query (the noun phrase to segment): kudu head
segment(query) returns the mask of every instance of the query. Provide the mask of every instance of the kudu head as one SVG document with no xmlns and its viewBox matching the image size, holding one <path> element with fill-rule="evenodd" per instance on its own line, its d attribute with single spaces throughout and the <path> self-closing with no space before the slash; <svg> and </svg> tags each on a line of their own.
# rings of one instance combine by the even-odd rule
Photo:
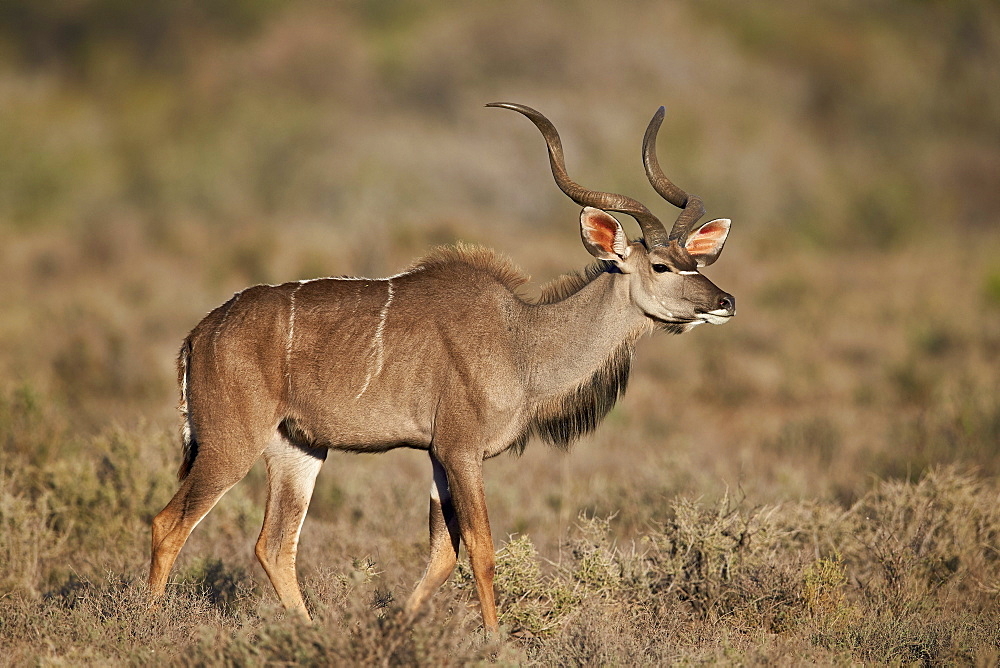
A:
<svg viewBox="0 0 1000 668">
<path fill-rule="evenodd" d="M 656 193 L 682 210 L 670 232 L 643 204 L 624 195 L 588 190 L 571 180 L 566 171 L 561 141 L 553 124 L 539 112 L 527 106 L 509 103 L 491 103 L 486 106 L 507 108 L 521 113 L 534 123 L 546 140 L 552 173 L 559 188 L 574 201 L 583 206 L 580 221 L 583 244 L 594 257 L 612 264 L 619 273 L 629 276 L 632 301 L 644 314 L 669 332 L 681 333 L 701 323 L 722 324 L 735 314 L 735 298 L 721 290 L 699 272 L 700 268 L 712 264 L 721 253 L 730 228 L 730 219 L 717 219 L 698 226 L 697 221 L 706 213 L 701 199 L 680 189 L 663 174 L 655 154 L 655 139 L 664 116 L 664 108 L 660 107 L 650 122 L 643 140 L 643 160 L 647 176 Z M 644 235 L 641 240 L 630 241 L 619 221 L 609 211 L 624 213 L 638 221 Z"/>
</svg>

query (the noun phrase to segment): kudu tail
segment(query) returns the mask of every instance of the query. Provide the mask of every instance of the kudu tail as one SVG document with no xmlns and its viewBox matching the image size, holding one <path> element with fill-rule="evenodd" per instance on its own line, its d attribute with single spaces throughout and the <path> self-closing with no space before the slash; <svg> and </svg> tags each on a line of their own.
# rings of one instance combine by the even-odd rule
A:
<svg viewBox="0 0 1000 668">
<path fill-rule="evenodd" d="M 191 341 L 189 336 L 183 344 L 178 357 L 178 383 L 180 390 L 180 400 L 179 409 L 183 419 L 182 436 L 183 457 L 178 472 L 178 480 L 183 481 L 189 473 L 197 456 L 198 445 L 190 419 L 188 398 L 189 392 L 189 367 L 191 352 Z"/>
</svg>

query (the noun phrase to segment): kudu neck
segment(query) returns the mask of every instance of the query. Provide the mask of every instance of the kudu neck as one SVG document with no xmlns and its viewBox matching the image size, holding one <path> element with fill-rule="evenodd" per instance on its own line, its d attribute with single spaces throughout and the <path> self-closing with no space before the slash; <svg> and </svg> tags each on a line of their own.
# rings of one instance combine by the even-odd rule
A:
<svg viewBox="0 0 1000 668">
<path fill-rule="evenodd" d="M 559 301 L 529 306 L 524 330 L 526 340 L 525 359 L 529 360 L 529 385 L 534 393 L 543 397 L 569 392 L 588 380 L 625 346 L 631 347 L 637 338 L 649 330 L 648 320 L 631 302 L 628 275 L 606 272 L 598 275 L 579 290 Z"/>
</svg>

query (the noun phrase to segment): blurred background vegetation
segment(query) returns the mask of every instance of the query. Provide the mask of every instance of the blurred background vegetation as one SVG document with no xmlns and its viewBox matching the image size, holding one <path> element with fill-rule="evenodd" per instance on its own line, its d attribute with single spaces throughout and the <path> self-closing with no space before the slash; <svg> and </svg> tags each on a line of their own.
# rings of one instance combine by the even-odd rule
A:
<svg viewBox="0 0 1000 668">
<path fill-rule="evenodd" d="M 519 101 L 544 111 L 562 132 L 571 176 L 587 186 L 636 196 L 667 220 L 674 214 L 646 185 L 639 157 L 642 131 L 659 104 L 668 107 L 658 149 L 668 176 L 705 199 L 710 214 L 735 220 L 727 251 L 709 275 L 739 300 L 739 316 L 728 326 L 641 342 L 630 392 L 599 432 L 565 456 L 535 445 L 520 460 L 504 457 L 486 465 L 494 533 L 529 532 L 544 557 L 556 560 L 579 511 L 617 516 L 610 531 L 624 541 L 674 517 L 678 494 L 720 499 L 737 489 L 749 505 L 823 503 L 847 509 L 866 497 L 876 480 L 914 484 L 937 466 L 957 466 L 977 484 L 993 485 L 1000 461 L 1000 6 L 986 0 L 904 0 L 738 3 L 719 0 L 609 3 L 594 0 L 453 2 L 273 0 L 138 2 L 119 0 L 4 0 L 0 9 L 0 518 L 7 530 L 0 543 L 12 566 L 0 579 L 0 590 L 35 600 L 111 570 L 134 582 L 144 578 L 149 520 L 170 497 L 177 458 L 174 359 L 179 342 L 203 314 L 246 285 L 326 275 L 396 273 L 434 245 L 461 240 L 488 245 L 509 256 L 539 282 L 588 263 L 576 230 L 577 208 L 552 185 L 538 132 L 514 114 L 482 108 L 488 101 Z M 380 554 L 386 586 L 403 598 L 422 570 L 428 466 L 419 452 L 373 458 L 334 456 L 325 468 L 303 536 L 302 570 L 314 580 L 364 554 Z M 257 469 L 195 533 L 179 565 L 201 574 L 211 570 L 196 558 L 216 555 L 235 573 L 263 582 L 250 548 L 262 518 L 263 473 Z M 829 547 L 820 565 L 839 564 Z"/>
</svg>

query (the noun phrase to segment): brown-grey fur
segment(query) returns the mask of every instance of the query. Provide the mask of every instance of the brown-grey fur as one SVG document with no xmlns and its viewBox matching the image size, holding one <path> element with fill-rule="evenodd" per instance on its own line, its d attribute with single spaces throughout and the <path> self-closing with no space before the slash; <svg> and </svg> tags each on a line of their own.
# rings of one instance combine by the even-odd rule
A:
<svg viewBox="0 0 1000 668">
<path fill-rule="evenodd" d="M 527 332 L 520 326 L 527 313 L 573 296 L 610 268 L 608 263 L 596 263 L 583 274 L 566 276 L 545 287 L 537 302 L 526 301 L 516 291 L 528 278 L 487 249 L 463 247 L 440 249 L 393 279 L 334 278 L 247 288 L 210 313 L 186 338 L 179 357 L 178 372 L 185 394 L 180 407 L 191 428 L 179 477 L 183 481 L 197 456 L 199 436 L 213 417 L 198 405 L 202 394 L 190 389 L 212 383 L 211 402 L 217 392 L 229 396 L 253 392 L 251 385 L 267 385 L 272 400 L 263 408 L 297 444 L 361 452 L 383 451 L 397 447 L 427 449 L 431 444 L 436 403 L 431 398 L 434 389 L 456 383 L 468 383 L 502 418 L 513 438 L 492 450 L 491 457 L 515 446 L 520 453 L 531 434 L 563 447 L 595 428 L 626 389 L 635 341 L 642 329 L 612 349 L 596 366 L 579 370 L 580 382 L 555 393 L 534 396 L 527 391 L 529 362 L 523 359 Z M 393 302 L 387 314 L 383 372 L 347 412 L 329 398 L 357 392 L 365 383 L 365 349 L 373 338 L 390 283 L 393 287 Z M 289 334 L 292 294 L 294 298 L 294 329 L 290 355 L 283 360 L 267 360 L 268 351 L 283 349 Z M 453 330 L 476 331 L 476 338 L 447 336 Z M 448 304 L 447 310 L 426 310 L 427 302 Z M 226 374 L 224 368 L 242 369 L 242 374 Z M 489 383 L 475 383 L 477 378 L 489 378 Z M 235 387 L 219 386 L 220 381 L 233 383 Z"/>
<path fill-rule="evenodd" d="M 191 428 L 184 440 L 184 454 L 178 478 L 183 481 L 197 456 L 199 425 L 204 419 L 188 397 L 187 384 L 193 366 L 207 365 L 217 374 L 220 357 L 226 356 L 225 333 L 233 321 L 245 322 L 247 304 L 252 304 L 254 321 L 270 323 L 254 329 L 254 336 L 264 338 L 261 348 L 276 347 L 287 336 L 291 305 L 281 303 L 295 294 L 295 324 L 298 331 L 285 364 L 269 370 L 289 380 L 275 398 L 274 410 L 279 416 L 279 426 L 293 442 L 306 446 L 363 452 L 380 451 L 398 447 L 425 449 L 430 446 L 430 405 L 416 407 L 426 422 L 419 432 L 391 441 L 364 433 L 323 401 L 332 394 L 321 379 L 332 373 L 345 389 L 361 385 L 362 372 L 348 361 L 359 359 L 364 342 L 373 336 L 388 280 L 399 286 L 401 294 L 394 292 L 392 322 L 407 313 L 405 284 L 416 282 L 420 287 L 416 294 L 418 302 L 443 300 L 489 327 L 490 358 L 498 346 L 515 358 L 521 348 L 515 324 L 527 309 L 557 303 L 577 293 L 598 276 L 614 269 L 609 262 L 596 262 L 582 273 L 565 275 L 542 288 L 540 297 L 532 303 L 518 294 L 518 288 L 529 280 L 507 261 L 480 247 L 441 248 L 394 279 L 333 278 L 248 288 L 211 312 L 185 339 L 178 358 L 178 382 L 182 392 L 180 412 Z M 519 455 L 532 434 L 563 448 L 598 425 L 626 390 L 634 349 L 632 336 L 618 346 L 576 386 L 563 393 L 536 397 L 510 408 L 512 421 L 522 426 L 508 445 L 493 455 L 512 448 Z M 450 313 L 442 323 L 425 317 L 403 337 L 393 328 L 385 356 L 392 363 L 382 372 L 407 380 L 406 394 L 420 394 L 424 384 L 431 390 L 439 381 L 420 372 L 429 359 L 446 354 L 438 331 L 456 324 Z M 481 291 L 498 293 L 484 314 L 475 310 L 478 299 L 465 290 L 452 294 L 439 287 L 454 275 L 464 287 L 479 285 Z M 264 314 L 258 300 L 266 292 L 273 292 L 278 298 L 265 300 L 274 313 Z M 310 365 L 315 360 L 341 360 L 331 367 Z M 493 321 L 494 310 L 509 314 L 506 321 Z M 374 407 L 361 405 L 356 415 L 367 415 Z M 331 330 L 313 326 L 313 321 L 330 324 Z M 272 377 L 271 386 L 281 387 L 281 381 Z M 514 359 L 511 367 L 526 367 Z M 241 332 L 239 346 L 247 346 Z"/>
</svg>

